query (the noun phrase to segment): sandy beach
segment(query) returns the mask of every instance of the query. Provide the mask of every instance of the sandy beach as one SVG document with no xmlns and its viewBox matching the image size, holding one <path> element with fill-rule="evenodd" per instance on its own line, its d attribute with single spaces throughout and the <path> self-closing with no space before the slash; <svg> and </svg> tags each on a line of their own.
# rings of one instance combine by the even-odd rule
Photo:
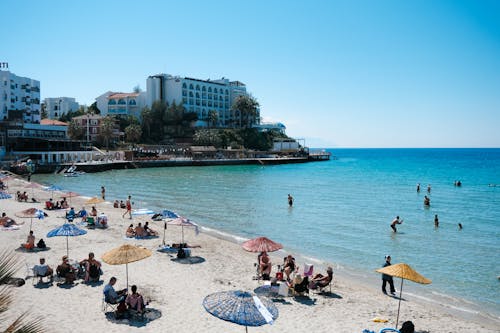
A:
<svg viewBox="0 0 500 333">
<path fill-rule="evenodd" d="M 30 277 L 22 287 L 13 287 L 14 303 L 6 314 L 9 322 L 23 312 L 43 318 L 43 322 L 48 332 L 160 332 L 164 331 L 187 332 L 244 332 L 244 327 L 220 320 L 209 314 L 202 306 L 202 300 L 210 293 L 227 290 L 239 290 L 252 291 L 264 283 L 251 279 L 255 272 L 256 254 L 244 251 L 240 245 L 202 231 L 196 236 L 191 228 L 184 228 L 186 242 L 201 247 L 192 249 L 192 256 L 199 257 L 199 263 L 185 264 L 174 261 L 174 256 L 156 251 L 163 237 L 148 240 L 124 239 L 127 224 L 147 221 L 148 217 L 122 218 L 123 210 L 115 208 L 108 201 L 97 205 L 98 212 L 104 212 L 108 217 L 110 228 L 89 230 L 86 235 L 69 238 L 69 257 L 78 261 L 86 258 L 89 252 L 94 252 L 99 261 L 105 252 L 124 244 L 139 245 L 154 251 L 151 257 L 128 265 L 130 285 L 135 284 L 146 299 L 150 301 L 149 307 L 162 316 L 143 324 L 131 325 L 128 321 L 116 322 L 108 319 L 102 309 L 102 289 L 112 276 L 118 277 L 117 289 L 125 288 L 125 265 L 115 266 L 103 263 L 103 283 L 95 286 L 85 285 L 81 279 L 71 289 L 55 285 L 35 286 Z M 365 328 L 377 332 L 384 327 L 395 327 L 398 299 L 382 295 L 379 287 L 363 285 L 337 274 L 334 269 L 334 281 L 331 294 L 318 294 L 311 291 L 308 297 L 287 297 L 274 302 L 280 315 L 273 324 L 248 329 L 252 332 L 362 332 Z M 403 294 L 404 301 L 401 306 L 400 323 L 410 319 L 418 332 L 500 332 L 500 324 L 492 320 L 486 321 L 479 315 L 471 315 L 466 319 L 461 315 Z M 66 252 L 66 239 L 62 237 L 46 238 L 48 231 L 64 223 L 65 210 L 45 211 L 49 216 L 41 220 L 33 219 L 33 230 L 37 241 L 42 237 L 50 250 L 42 252 L 15 252 L 20 262 L 17 277 L 25 278 L 28 272 L 27 268 L 36 264 L 41 256 L 46 258 L 48 264 L 55 269 Z M 51 193 L 37 188 L 33 189 L 34 195 L 41 203 L 19 202 L 14 199 L 16 191 L 26 191 L 31 199 L 32 188 L 26 188 L 27 182 L 21 179 L 10 179 L 8 192 L 14 196 L 10 199 L 0 200 L 0 211 L 19 222 L 24 222 L 18 230 L 0 231 L 0 249 L 15 250 L 25 241 L 29 231 L 30 219 L 17 218 L 14 213 L 33 207 L 41 209 Z M 166 233 L 166 243 L 180 242 L 181 229 L 169 226 Z M 70 200 L 77 211 L 89 197 L 75 197 Z M 274 265 L 282 264 L 283 252 L 270 254 Z M 151 227 L 162 234 L 163 222 L 150 222 Z M 335 262 L 315 266 L 315 272 L 324 272 L 327 265 L 335 266 Z M 387 324 L 371 321 L 375 317 L 387 319 Z M 63 194 L 55 191 L 54 198 L 58 198 Z M 6 328 L 6 323 L 0 323 L 0 330 Z M 299 260 L 298 264 L 301 268 L 304 263 Z"/>
</svg>

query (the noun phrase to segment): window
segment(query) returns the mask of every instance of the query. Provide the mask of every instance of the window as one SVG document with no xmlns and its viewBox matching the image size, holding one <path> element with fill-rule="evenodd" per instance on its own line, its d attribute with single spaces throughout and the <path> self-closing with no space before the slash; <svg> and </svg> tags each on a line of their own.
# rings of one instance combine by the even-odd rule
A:
<svg viewBox="0 0 500 333">
<path fill-rule="evenodd" d="M 206 99 L 207 97 L 207 96 L 206 92 L 203 92 L 202 94 L 202 98 Z"/>
<path fill-rule="evenodd" d="M 223 101 L 223 97 L 221 96 L 219 96 L 219 101 Z"/>
<path fill-rule="evenodd" d="M 202 106 L 206 106 L 207 104 L 206 100 L 202 100 Z"/>
<path fill-rule="evenodd" d="M 209 87 L 208 90 L 209 93 L 213 92 L 212 91 L 211 87 Z"/>
<path fill-rule="evenodd" d="M 200 86 L 198 85 L 196 85 L 196 90 L 199 91 L 200 90 Z"/>
<path fill-rule="evenodd" d="M 214 107 L 218 107 L 218 103 L 216 100 L 214 103 Z"/>
<path fill-rule="evenodd" d="M 205 92 L 206 90 L 206 86 L 203 86 L 202 88 L 202 92 Z"/>
<path fill-rule="evenodd" d="M 118 101 L 118 105 L 126 105 L 126 101 L 123 99 L 119 99 Z"/>
<path fill-rule="evenodd" d="M 212 94 L 208 94 L 208 99 L 211 100 L 212 100 Z"/>
<path fill-rule="evenodd" d="M 194 97 L 193 91 L 192 93 L 190 90 L 189 95 L 189 97 Z"/>
<path fill-rule="evenodd" d="M 183 97 L 182 100 L 182 101 L 185 105 L 187 102 L 187 98 Z"/>
<path fill-rule="evenodd" d="M 182 92 L 182 96 L 187 96 L 187 90 L 183 90 Z"/>
<path fill-rule="evenodd" d="M 116 100 L 111 99 L 108 101 L 108 105 L 116 105 Z M 56 109 L 57 111 L 57 107 L 56 105 Z"/>
<path fill-rule="evenodd" d="M 229 94 L 229 93 L 227 89 L 225 91 L 226 96 L 227 95 Z"/>
<path fill-rule="evenodd" d="M 218 92 L 217 88 L 214 88 L 214 93 L 217 94 Z"/>
<path fill-rule="evenodd" d="M 185 82 L 182 84 L 182 88 L 187 89 L 187 86 Z"/>
<path fill-rule="evenodd" d="M 194 99 L 190 98 L 189 100 L 189 104 L 194 104 Z"/>
<path fill-rule="evenodd" d="M 200 98 L 200 95 L 197 91 L 196 94 L 196 98 Z"/>
<path fill-rule="evenodd" d="M 132 98 L 129 102 L 129 105 L 136 105 L 136 101 L 133 99 Z"/>
<path fill-rule="evenodd" d="M 189 87 L 190 90 L 193 90 L 194 89 L 193 84 L 190 84 Z"/>
</svg>

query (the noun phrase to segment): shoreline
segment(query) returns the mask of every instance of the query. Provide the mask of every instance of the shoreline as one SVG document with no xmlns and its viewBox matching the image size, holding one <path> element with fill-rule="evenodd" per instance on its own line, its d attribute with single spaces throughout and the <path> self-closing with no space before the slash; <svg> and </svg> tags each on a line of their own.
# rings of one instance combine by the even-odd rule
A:
<svg viewBox="0 0 500 333">
<path fill-rule="evenodd" d="M 248 279 L 254 272 L 253 263 L 257 254 L 242 251 L 240 243 L 247 239 L 211 228 L 200 226 L 202 231 L 197 239 L 190 230 L 187 240 L 195 244 L 201 243 L 202 249 L 194 249 L 207 261 L 199 265 L 182 265 L 172 266 L 171 262 L 166 263 L 163 257 L 154 253 L 153 258 L 144 262 L 144 268 L 150 278 L 141 282 L 144 286 L 158 292 L 159 285 L 164 285 L 164 274 L 170 274 L 181 279 L 186 274 L 202 277 L 210 276 L 207 282 L 188 295 L 169 289 L 164 303 L 161 299 L 156 300 L 167 318 L 161 318 L 151 323 L 151 328 L 161 325 L 171 328 L 171 320 L 180 320 L 185 324 L 187 320 L 197 320 L 199 327 L 191 331 L 199 331 L 218 332 L 238 329 L 232 324 L 225 324 L 209 315 L 201 307 L 200 296 L 223 288 L 251 290 L 258 286 L 257 282 Z M 361 327 L 373 330 L 390 326 L 396 310 L 394 299 L 380 294 L 377 273 L 373 273 L 375 284 L 365 284 L 355 271 L 341 265 L 333 264 L 334 272 L 334 284 L 331 291 L 341 298 L 327 298 L 311 293 L 310 298 L 317 300 L 315 306 L 308 306 L 290 299 L 291 306 L 277 304 L 281 315 L 273 326 L 267 325 L 259 329 L 265 332 L 294 331 L 294 318 L 302 319 L 307 327 L 319 325 L 315 331 L 322 332 L 332 331 L 325 328 L 331 325 L 331 310 L 335 309 L 340 312 L 336 332 L 361 332 Z M 407 302 L 401 306 L 402 315 L 406 314 L 406 320 L 412 320 L 416 325 L 417 331 L 439 332 L 450 331 L 452 326 L 456 324 L 456 331 L 465 332 L 488 332 L 488 326 L 491 332 L 496 332 L 500 326 L 500 321 L 484 319 L 480 313 L 465 314 L 446 307 L 447 303 L 439 304 L 413 294 L 406 284 L 403 295 Z M 82 257 L 90 243 L 99 258 L 104 250 L 108 250 L 124 242 L 120 236 L 130 220 L 121 218 L 122 210 L 113 208 L 110 201 L 99 205 L 98 210 L 106 212 L 112 221 L 109 230 L 92 232 L 93 240 L 77 237 L 70 240 L 70 251 L 79 252 Z M 0 238 L 3 244 L 18 245 L 25 237 L 27 231 L 26 222 L 19 231 L 0 232 Z M 60 239 L 48 238 L 52 249 L 44 254 L 53 266 L 60 254 L 65 251 L 65 243 Z M 96 313 L 96 330 L 111 328 L 112 332 L 130 331 L 132 327 L 107 323 L 100 318 L 105 315 Z M 35 232 L 41 236 L 41 224 L 60 225 L 63 220 L 58 217 L 65 211 L 48 211 L 50 216 L 46 221 L 33 223 Z M 24 295 L 27 301 L 47 294 L 33 288 L 28 280 L 26 285 L 16 289 L 16 294 Z M 306 262 L 314 262 L 316 272 L 323 272 L 328 262 L 294 253 L 300 268 Z M 15 219 L 14 214 L 17 209 L 23 207 L 30 208 L 33 204 L 19 203 L 11 198 L 6 200 L 13 205 L 4 205 L 5 200 L 0 201 L 2 210 Z M 103 279 L 106 284 L 110 273 L 114 273 L 123 282 L 123 266 L 106 266 Z M 18 178 L 15 182 L 9 181 L 9 193 L 22 188 L 28 183 Z M 281 263 L 283 255 L 287 253 L 286 249 L 270 254 L 274 264 Z M 68 314 L 69 310 L 59 309 L 63 312 L 54 316 L 65 322 L 78 314 Z M 92 309 L 100 299 L 79 294 Z M 159 274 L 161 279 L 153 278 L 157 275 L 159 264 L 170 264 L 171 269 Z M 377 316 L 391 319 L 388 324 L 373 323 L 370 319 Z M 131 243 L 140 243 L 150 247 L 161 242 L 161 237 L 155 241 L 145 242 L 131 239 Z M 35 195 L 39 200 L 49 196 L 50 192 L 34 189 Z M 73 206 L 77 207 L 89 197 L 72 197 Z M 18 296 L 13 303 L 15 308 L 20 303 L 22 309 L 29 305 Z M 143 264 L 138 264 L 131 268 L 134 280 L 140 280 L 137 267 Z M 20 257 L 30 257 L 32 262 L 39 254 L 21 254 Z M 194 312 L 184 320 L 179 319 L 184 315 L 184 310 Z M 191 290 L 188 282 L 178 282 L 187 290 Z M 175 299 L 187 307 L 178 310 Z M 99 295 L 102 288 L 92 288 L 93 294 Z M 176 238 L 169 229 L 167 232 L 170 239 Z M 63 290 L 62 294 L 72 294 L 74 290 Z M 137 223 L 145 218 L 135 218 L 131 221 Z M 185 331 L 182 324 L 177 330 L 181 333 Z M 61 294 L 57 287 L 52 287 L 48 290 L 56 289 L 56 293 Z M 314 308 L 320 313 L 310 312 L 309 308 Z M 153 225 L 159 232 L 159 225 Z"/>
</svg>

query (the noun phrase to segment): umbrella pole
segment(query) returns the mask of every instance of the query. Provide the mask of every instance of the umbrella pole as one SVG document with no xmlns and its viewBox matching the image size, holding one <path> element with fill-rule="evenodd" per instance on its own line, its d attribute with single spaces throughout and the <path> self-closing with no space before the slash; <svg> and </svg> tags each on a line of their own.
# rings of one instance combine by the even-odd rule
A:
<svg viewBox="0 0 500 333">
<path fill-rule="evenodd" d="M 163 234 L 163 245 L 165 245 L 165 240 L 166 226 L 167 225 L 165 221 L 164 224 L 164 226 L 163 231 L 164 229 Z"/>
<path fill-rule="evenodd" d="M 184 237 L 183 226 L 181 226 L 182 234 L 182 243 L 184 243 Z"/>
<path fill-rule="evenodd" d="M 398 308 L 397 317 L 396 326 L 395 328 L 397 329 L 399 319 L 400 307 L 402 295 L 403 283 L 403 278 L 401 278 L 400 296 L 399 299 Z"/>
<path fill-rule="evenodd" d="M 128 291 L 128 263 L 126 263 L 126 287 Z"/>
<path fill-rule="evenodd" d="M 66 236 L 67 240 L 67 255 L 69 259 L 69 236 Z"/>
<path fill-rule="evenodd" d="M 32 231 L 32 217 L 30 217 L 30 231 Z"/>
</svg>

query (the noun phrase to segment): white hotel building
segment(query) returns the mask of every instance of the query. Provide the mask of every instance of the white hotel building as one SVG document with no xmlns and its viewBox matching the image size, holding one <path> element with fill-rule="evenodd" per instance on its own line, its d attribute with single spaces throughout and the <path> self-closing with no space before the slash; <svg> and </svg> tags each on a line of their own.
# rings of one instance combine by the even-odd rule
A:
<svg viewBox="0 0 500 333">
<path fill-rule="evenodd" d="M 73 112 L 79 110 L 79 105 L 74 98 L 66 97 L 57 97 L 55 98 L 45 98 L 44 100 L 45 110 L 49 119 L 57 119 L 67 113 L 71 111 Z"/>
<path fill-rule="evenodd" d="M 102 116 L 113 115 L 130 115 L 134 116 L 140 120 L 142 110 L 146 105 L 145 97 L 146 93 L 145 92 L 133 93 L 127 93 L 113 92 L 109 91 L 101 95 L 96 98 L 96 103 L 97 107 L 100 111 Z"/>
<path fill-rule="evenodd" d="M 39 123 L 41 119 L 40 106 L 40 82 L 29 78 L 17 76 L 9 71 L 4 71 L 0 70 L 0 121 L 9 120 L 9 113 L 11 118 L 22 118 L 25 123 Z"/>
<path fill-rule="evenodd" d="M 218 126 L 225 127 L 234 125 L 239 119 L 239 113 L 231 110 L 233 102 L 239 95 L 248 95 L 245 84 L 238 81 L 231 81 L 225 78 L 217 80 L 203 80 L 185 77 L 174 76 L 167 74 L 159 74 L 148 77 L 147 84 L 146 102 L 149 107 L 156 101 L 165 101 L 170 105 L 174 102 L 178 104 L 182 104 L 188 112 L 195 112 L 198 116 L 198 126 L 203 126 L 207 124 L 209 112 L 212 110 L 216 111 L 218 116 Z M 256 115 L 257 123 L 261 115 Z"/>
</svg>

